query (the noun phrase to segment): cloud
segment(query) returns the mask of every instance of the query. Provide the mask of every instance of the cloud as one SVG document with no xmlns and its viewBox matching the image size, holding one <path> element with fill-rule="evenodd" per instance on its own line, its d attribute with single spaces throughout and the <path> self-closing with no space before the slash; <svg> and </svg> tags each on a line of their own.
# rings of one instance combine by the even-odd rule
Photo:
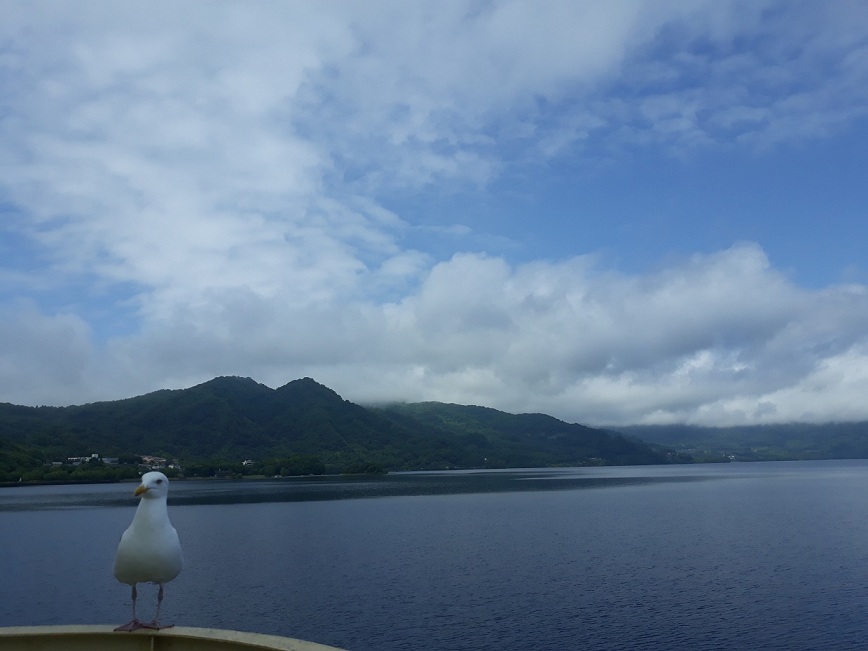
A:
<svg viewBox="0 0 868 651">
<path fill-rule="evenodd" d="M 810 392 L 813 418 L 834 418 L 832 393 L 862 386 L 855 369 L 864 355 L 865 301 L 862 286 L 803 290 L 771 265 L 760 245 L 747 243 L 685 260 L 643 276 L 606 269 L 593 252 L 563 260 L 516 261 L 509 256 L 522 242 L 457 213 L 420 217 L 402 198 L 425 193 L 447 196 L 483 192 L 504 179 L 570 156 L 593 161 L 627 148 L 662 146 L 680 154 L 707 147 L 767 147 L 832 134 L 865 116 L 867 14 L 860 3 L 818 4 L 683 2 L 474 2 L 416 4 L 157 2 L 146 7 L 100 2 L 77 6 L 8 2 L 0 30 L 0 202 L 5 250 L 33 253 L 0 258 L 0 308 L 4 312 L 0 388 L 4 401 L 57 404 L 184 386 L 220 374 L 249 375 L 273 385 L 309 374 L 354 400 L 437 399 L 551 413 L 582 422 L 796 418 Z"/>
<path fill-rule="evenodd" d="M 69 317 L 52 319 L 28 310 L 29 319 L 6 324 L 8 342 L 19 342 L 26 333 L 53 332 L 33 323 L 62 323 L 76 335 L 68 338 L 73 354 L 46 348 L 46 359 L 75 359 L 79 382 L 93 395 L 119 397 L 159 386 L 187 386 L 219 374 L 250 375 L 273 386 L 309 374 L 353 401 L 432 400 L 489 405 L 511 411 L 544 411 L 572 421 L 598 423 L 662 422 L 682 421 L 718 424 L 806 419 L 829 420 L 858 415 L 845 401 L 863 388 L 866 379 L 860 369 L 868 353 L 868 291 L 858 286 L 809 291 L 797 287 L 771 266 L 759 246 L 747 243 L 717 253 L 696 256 L 647 276 L 630 276 L 600 269 L 592 257 L 511 266 L 504 259 L 476 254 L 460 254 L 431 268 L 415 289 L 396 302 L 354 301 L 325 303 L 312 307 L 242 289 L 213 291 L 199 304 L 147 324 L 141 333 L 111 340 L 103 357 L 90 350 L 85 325 Z M 17 394 L 52 403 L 51 396 L 62 396 L 70 378 L 59 371 L 69 363 L 58 361 L 55 369 L 33 371 L 42 378 Z M 6 390 L 16 396 L 11 369 L 7 368 Z"/>
<path fill-rule="evenodd" d="M 389 310 L 389 338 L 396 350 L 411 350 L 405 387 L 408 399 L 422 399 L 425 391 L 444 401 L 467 402 L 471 396 L 481 403 L 522 410 L 542 406 L 584 421 L 607 422 L 642 420 L 653 410 L 655 417 L 676 420 L 695 418 L 697 406 L 723 398 L 773 391 L 806 379 L 827 356 L 842 354 L 861 342 L 868 314 L 863 290 L 843 289 L 812 293 L 799 289 L 770 266 L 761 248 L 745 243 L 714 255 L 699 256 L 645 278 L 600 272 L 588 258 L 577 258 L 560 264 L 536 263 L 510 268 L 503 260 L 464 254 L 434 268 L 418 293 Z"/>
<path fill-rule="evenodd" d="M 81 318 L 71 314 L 44 315 L 28 300 L 0 307 L 0 394 L 6 402 L 18 401 L 30 404 L 55 404 L 78 399 L 87 394 L 87 388 L 94 379 L 90 376 L 95 355 L 91 342 L 90 328 Z"/>
</svg>

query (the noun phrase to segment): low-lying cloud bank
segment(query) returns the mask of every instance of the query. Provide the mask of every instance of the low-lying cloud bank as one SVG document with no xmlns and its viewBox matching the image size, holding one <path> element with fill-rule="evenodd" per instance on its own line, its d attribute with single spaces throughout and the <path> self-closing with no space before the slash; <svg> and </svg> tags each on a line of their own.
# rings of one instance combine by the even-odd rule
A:
<svg viewBox="0 0 868 651">
<path fill-rule="evenodd" d="M 159 388 L 183 387 L 221 375 L 246 375 L 272 386 L 309 375 L 356 402 L 433 400 L 490 406 L 510 411 L 542 411 L 570 421 L 613 424 L 679 422 L 714 424 L 868 419 L 862 399 L 868 383 L 868 292 L 863 286 L 839 286 L 816 291 L 799 288 L 771 266 L 759 245 L 744 243 L 711 255 L 699 255 L 647 276 L 630 276 L 600 269 L 591 257 L 511 266 L 500 258 L 462 253 L 420 272 L 417 287 L 398 301 L 350 300 L 343 295 L 311 304 L 298 303 L 290 280 L 266 297 L 248 289 L 213 288 L 203 304 L 178 303 L 144 319 L 138 332 L 98 342 L 86 323 L 72 314 L 45 315 L 30 303 L 5 308 L 0 339 L 0 392 L 9 402 L 56 404 L 119 398 Z"/>
</svg>

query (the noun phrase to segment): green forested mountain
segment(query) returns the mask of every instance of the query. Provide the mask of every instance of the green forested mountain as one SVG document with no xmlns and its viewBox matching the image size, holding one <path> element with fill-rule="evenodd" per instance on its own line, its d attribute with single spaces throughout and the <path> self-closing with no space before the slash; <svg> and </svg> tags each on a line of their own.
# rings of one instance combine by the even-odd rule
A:
<svg viewBox="0 0 868 651">
<path fill-rule="evenodd" d="M 618 429 L 643 440 L 675 449 L 698 460 L 732 460 L 741 461 L 764 460 L 841 459 L 868 458 L 868 422 L 842 422 L 819 424 L 796 423 L 769 425 L 722 427 L 705 427 L 684 425 L 634 426 Z"/>
<path fill-rule="evenodd" d="M 186 390 L 163 390 L 130 399 L 66 407 L 26 407 L 0 403 L 0 481 L 14 480 L 25 471 L 37 479 L 44 464 L 92 454 L 125 459 L 147 454 L 178 460 L 185 470 L 204 474 L 228 467 L 240 472 L 242 460 L 251 459 L 262 472 L 287 471 L 343 471 L 363 468 L 406 469 L 437 469 L 457 467 L 504 467 L 595 464 L 663 463 L 672 459 L 664 452 L 618 434 L 571 424 L 540 414 L 513 415 L 491 409 L 429 403 L 391 406 L 369 409 L 344 400 L 332 390 L 306 377 L 274 390 L 247 378 L 221 377 Z"/>
<path fill-rule="evenodd" d="M 672 462 L 674 457 L 662 450 L 650 448 L 639 441 L 615 432 L 566 423 L 545 414 L 511 414 L 489 408 L 432 402 L 389 405 L 378 410 L 393 421 L 413 431 L 453 443 L 462 456 L 454 460 L 454 464 L 471 467 L 485 466 L 496 467 L 539 467 L 565 464 L 588 463 L 613 465 L 651 464 Z"/>
</svg>

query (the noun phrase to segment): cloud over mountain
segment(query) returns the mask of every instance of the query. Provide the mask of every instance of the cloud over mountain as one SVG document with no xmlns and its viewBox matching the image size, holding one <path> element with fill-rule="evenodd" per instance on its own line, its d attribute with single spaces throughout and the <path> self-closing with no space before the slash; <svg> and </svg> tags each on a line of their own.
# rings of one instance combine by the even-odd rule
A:
<svg viewBox="0 0 868 651">
<path fill-rule="evenodd" d="M 274 386 L 309 375 L 353 400 L 427 399 L 482 404 L 510 411 L 543 411 L 567 420 L 600 423 L 689 421 L 710 424 L 860 417 L 868 327 L 864 280 L 854 228 L 865 202 L 845 142 L 864 132 L 868 83 L 868 12 L 862 3 L 576 2 L 467 2 L 416 4 L 157 2 L 145 6 L 93 3 L 81 6 L 8 2 L 0 35 L 0 400 L 28 404 L 68 404 L 184 386 L 218 375 L 246 375 Z M 809 184 L 824 162 L 789 169 L 801 148 L 834 155 L 836 174 Z M 833 281 L 810 275 L 834 263 Z M 765 183 L 743 169 L 769 170 Z"/>
</svg>

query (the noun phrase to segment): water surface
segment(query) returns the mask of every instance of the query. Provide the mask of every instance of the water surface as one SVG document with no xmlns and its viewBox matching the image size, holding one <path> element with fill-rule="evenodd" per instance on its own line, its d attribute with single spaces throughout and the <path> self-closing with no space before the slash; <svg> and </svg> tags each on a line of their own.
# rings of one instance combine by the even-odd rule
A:
<svg viewBox="0 0 868 651">
<path fill-rule="evenodd" d="M 370 478 L 324 478 L 243 482 L 172 482 L 169 513 L 181 537 L 187 564 L 181 576 L 167 587 L 165 620 L 184 625 L 229 628 L 298 637 L 352 649 L 774 649 L 865 648 L 868 634 L 868 461 L 845 461 L 401 474 Z M 120 623 L 128 617 L 129 589 L 113 580 L 110 569 L 115 547 L 135 508 L 131 483 L 87 486 L 17 487 L 0 490 L 0 625 Z M 140 589 L 143 616 L 153 613 L 154 589 Z"/>
</svg>

